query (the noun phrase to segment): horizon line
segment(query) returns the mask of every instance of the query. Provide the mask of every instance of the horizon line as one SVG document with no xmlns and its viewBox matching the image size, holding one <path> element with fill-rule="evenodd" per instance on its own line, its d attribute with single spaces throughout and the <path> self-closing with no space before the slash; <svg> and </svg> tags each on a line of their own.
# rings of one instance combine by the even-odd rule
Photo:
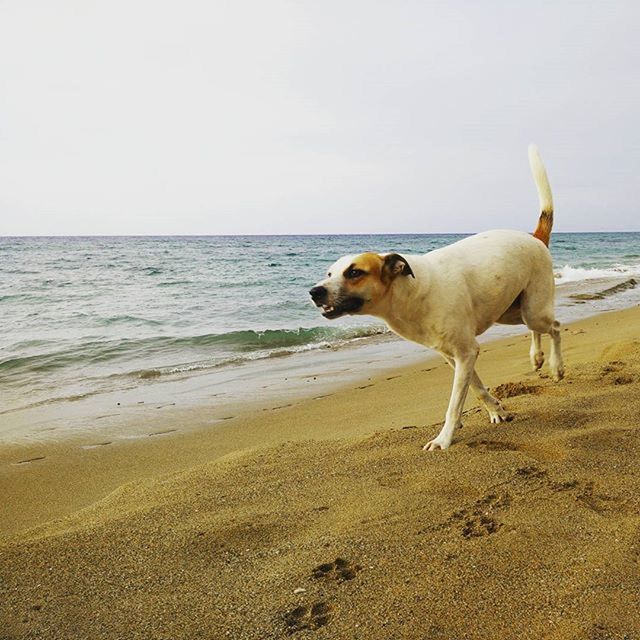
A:
<svg viewBox="0 0 640 640">
<path fill-rule="evenodd" d="M 382 236 L 415 236 L 419 235 L 430 236 L 461 235 L 473 235 L 483 231 L 451 231 L 449 232 L 383 232 L 361 233 L 348 233 L 344 232 L 336 233 L 225 233 L 217 234 L 213 233 L 195 234 L 77 234 L 20 234 L 0 235 L 0 239 L 53 238 L 187 238 L 262 237 L 341 237 L 354 236 L 359 237 Z M 640 233 L 640 229 L 636 230 L 609 230 L 587 231 L 556 231 L 551 235 L 566 234 L 577 234 L 628 233 Z"/>
</svg>

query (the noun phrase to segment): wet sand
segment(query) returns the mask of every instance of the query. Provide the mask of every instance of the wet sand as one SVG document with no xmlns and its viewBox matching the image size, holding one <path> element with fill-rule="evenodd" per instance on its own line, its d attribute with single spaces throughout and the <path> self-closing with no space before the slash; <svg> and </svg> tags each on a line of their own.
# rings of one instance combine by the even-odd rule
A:
<svg viewBox="0 0 640 640">
<path fill-rule="evenodd" d="M 280 402 L 263 411 L 236 415 L 211 427 L 202 411 L 172 412 L 143 426 L 149 437 L 115 443 L 76 441 L 6 447 L 0 451 L 1 525 L 5 533 L 0 548 L 0 638 L 444 638 L 632 638 L 640 636 L 640 429 L 640 307 L 594 317 L 565 327 L 563 339 L 567 378 L 559 384 L 528 370 L 528 337 L 523 335 L 483 345 L 478 370 L 485 383 L 500 390 L 515 420 L 493 426 L 470 399 L 462 428 L 447 452 L 423 453 L 420 447 L 438 432 L 451 385 L 451 371 L 438 359 L 361 382 L 320 398 Z"/>
</svg>

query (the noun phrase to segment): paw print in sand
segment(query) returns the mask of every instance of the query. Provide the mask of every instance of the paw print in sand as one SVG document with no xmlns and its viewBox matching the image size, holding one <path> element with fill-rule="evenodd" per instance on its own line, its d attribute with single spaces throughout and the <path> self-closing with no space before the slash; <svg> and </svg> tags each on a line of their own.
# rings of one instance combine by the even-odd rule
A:
<svg viewBox="0 0 640 640">
<path fill-rule="evenodd" d="M 466 538 L 479 537 L 494 534 L 500 527 L 502 525 L 490 516 L 482 515 L 479 516 L 473 515 L 465 519 L 462 530 L 462 535 Z"/>
<path fill-rule="evenodd" d="M 335 562 L 324 563 L 313 569 L 313 577 L 317 579 L 323 578 L 341 582 L 354 579 L 362 567 L 347 560 L 342 558 L 336 558 Z"/>
<path fill-rule="evenodd" d="M 302 605 L 295 608 L 286 614 L 284 618 L 287 628 L 288 633 L 291 634 L 304 630 L 315 630 L 326 625 L 329 621 L 331 608 L 329 604 L 320 600 L 310 606 Z"/>
<path fill-rule="evenodd" d="M 510 500 L 508 495 L 503 495 L 489 494 L 482 499 L 477 501 L 472 509 L 459 511 L 453 514 L 452 521 L 461 521 L 463 537 L 468 539 L 490 535 L 495 533 L 500 529 L 502 525 L 495 517 L 496 513 L 501 511 L 509 506 Z"/>
</svg>

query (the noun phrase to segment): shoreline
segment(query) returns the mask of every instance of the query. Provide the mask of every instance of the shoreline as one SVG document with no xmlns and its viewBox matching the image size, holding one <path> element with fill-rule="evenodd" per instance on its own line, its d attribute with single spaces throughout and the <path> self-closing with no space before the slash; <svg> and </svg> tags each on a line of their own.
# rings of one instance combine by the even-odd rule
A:
<svg viewBox="0 0 640 640">
<path fill-rule="evenodd" d="M 388 331 L 335 344 L 320 344 L 315 347 L 277 357 L 261 358 L 239 364 L 129 381 L 126 386 L 109 390 L 101 389 L 71 397 L 39 401 L 32 405 L 0 412 L 3 427 L 0 431 L 0 447 L 24 442 L 43 443 L 87 436 L 91 440 L 110 441 L 147 436 L 146 428 L 141 430 L 135 425 L 148 423 L 157 418 L 160 423 L 168 422 L 163 412 L 209 410 L 211 419 L 206 424 L 210 426 L 236 415 L 335 391 L 342 387 L 397 368 L 417 364 L 434 353 L 423 346 L 409 343 Z M 640 303 L 640 289 L 634 280 L 608 277 L 567 282 L 557 287 L 557 316 L 563 326 L 607 311 L 628 308 Z M 495 325 L 478 339 L 483 344 L 527 331 L 523 326 Z"/>
<path fill-rule="evenodd" d="M 427 352 L 415 363 L 398 368 L 389 363 L 379 373 L 369 370 L 337 386 L 330 381 L 320 381 L 321 391 L 295 397 L 285 390 L 266 404 L 258 402 L 237 404 L 225 415 L 213 415 L 210 408 L 201 406 L 182 408 L 166 407 L 156 413 L 146 409 L 138 414 L 125 430 L 129 437 L 104 439 L 99 432 L 86 431 L 55 441 L 7 443 L 0 446 L 0 489 L 5 497 L 0 507 L 0 534 L 16 533 L 70 513 L 96 502 L 124 483 L 157 477 L 248 450 L 292 441 L 337 439 L 369 436 L 378 431 L 396 428 L 400 424 L 438 424 L 442 421 L 450 393 L 451 377 L 449 367 L 439 355 Z M 529 334 L 519 327 L 519 334 L 482 343 L 477 368 L 485 384 L 493 388 L 513 377 L 535 379 L 539 376 L 529 371 L 528 352 Z M 569 369 L 573 350 L 585 357 L 579 344 L 596 338 L 600 347 L 609 339 L 608 332 L 596 328 L 603 323 L 613 322 L 617 327 L 623 317 L 635 320 L 618 328 L 629 340 L 633 336 L 638 307 L 591 316 L 563 327 L 563 348 Z M 468 409 L 477 405 L 471 396 L 464 406 Z M 133 424 L 136 433 L 129 433 Z"/>
</svg>

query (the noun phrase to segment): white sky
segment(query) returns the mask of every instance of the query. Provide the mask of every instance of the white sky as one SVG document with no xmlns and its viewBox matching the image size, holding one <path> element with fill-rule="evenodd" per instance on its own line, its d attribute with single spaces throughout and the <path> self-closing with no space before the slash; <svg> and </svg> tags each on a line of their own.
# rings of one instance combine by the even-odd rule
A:
<svg viewBox="0 0 640 640">
<path fill-rule="evenodd" d="M 539 145 L 550 176 L 556 207 L 556 230 L 640 230 L 637 181 L 640 174 L 640 2 L 494 1 L 259 0 L 253 1 L 52 0 L 0 0 L 0 235 L 447 232 L 503 227 L 533 229 L 537 216 L 537 197 L 529 172 L 526 147 L 532 140 Z"/>
</svg>

